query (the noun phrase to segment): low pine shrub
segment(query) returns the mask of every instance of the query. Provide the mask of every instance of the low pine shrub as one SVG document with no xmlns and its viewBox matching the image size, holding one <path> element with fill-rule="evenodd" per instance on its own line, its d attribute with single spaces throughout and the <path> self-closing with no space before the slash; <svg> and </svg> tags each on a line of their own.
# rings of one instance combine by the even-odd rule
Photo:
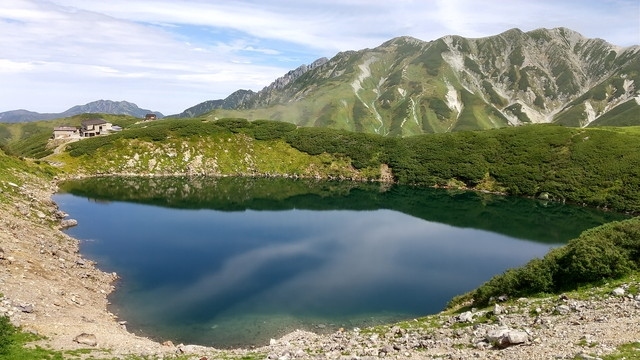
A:
<svg viewBox="0 0 640 360">
<path fill-rule="evenodd" d="M 8 353 L 10 347 L 14 340 L 13 337 L 16 331 L 15 327 L 11 324 L 7 316 L 2 316 L 0 319 L 0 354 L 4 354 Z"/>
<path fill-rule="evenodd" d="M 572 240 L 564 247 L 553 249 L 541 259 L 534 259 L 522 267 L 508 270 L 502 274 L 494 277 L 466 296 L 460 297 L 462 299 L 473 298 L 475 304 L 482 305 L 488 304 L 491 298 L 503 295 L 513 297 L 528 296 L 540 293 L 556 293 L 576 288 L 583 285 L 597 283 L 601 281 L 620 278 L 640 269 L 640 217 L 627 220 L 610 223 L 585 231 L 577 238 Z"/>
</svg>

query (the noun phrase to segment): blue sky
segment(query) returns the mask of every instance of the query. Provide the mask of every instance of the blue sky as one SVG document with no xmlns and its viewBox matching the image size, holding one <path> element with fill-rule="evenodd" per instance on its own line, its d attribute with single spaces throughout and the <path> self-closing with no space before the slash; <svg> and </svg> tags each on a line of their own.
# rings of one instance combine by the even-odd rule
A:
<svg viewBox="0 0 640 360">
<path fill-rule="evenodd" d="M 131 101 L 144 108 L 172 115 L 206 100 L 223 98 L 238 89 L 260 90 L 288 71 L 321 57 L 333 57 L 337 52 L 375 47 L 394 37 L 408 35 L 427 41 L 451 34 L 473 37 L 491 36 L 515 27 L 526 31 L 538 28 L 568 27 L 588 37 L 597 37 L 622 47 L 640 44 L 640 0 L 531 0 L 397 0 L 393 1 L 363 0 L 263 0 L 217 1 L 195 0 L 120 0 L 98 1 L 76 0 L 3 0 L 0 5 L 0 112 L 19 109 L 43 112 L 61 112 L 73 106 L 101 99 Z"/>
</svg>

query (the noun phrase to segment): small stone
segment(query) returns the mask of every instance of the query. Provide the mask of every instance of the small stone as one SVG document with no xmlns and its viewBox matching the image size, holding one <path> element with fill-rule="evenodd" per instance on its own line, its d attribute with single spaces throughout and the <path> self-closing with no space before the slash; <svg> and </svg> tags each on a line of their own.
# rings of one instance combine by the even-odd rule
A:
<svg viewBox="0 0 640 360">
<path fill-rule="evenodd" d="M 578 353 L 574 358 L 576 359 L 585 360 L 602 360 L 602 359 L 598 357 L 592 356 L 585 352 L 580 352 L 582 353 Z"/>
<path fill-rule="evenodd" d="M 78 221 L 74 219 L 68 219 L 66 220 L 62 220 L 60 223 L 60 227 L 64 229 L 79 225 L 78 224 Z"/>
<path fill-rule="evenodd" d="M 625 290 L 623 288 L 619 287 L 614 289 L 613 288 L 612 294 L 615 296 L 623 296 L 625 294 Z"/>
<path fill-rule="evenodd" d="M 462 313 L 461 314 L 457 316 L 457 321 L 460 322 L 472 322 L 473 320 L 473 313 L 469 311 Z"/>
<path fill-rule="evenodd" d="M 508 334 L 510 330 L 505 327 L 501 327 L 503 328 L 493 329 L 488 331 L 486 335 L 486 341 L 490 343 L 496 343 L 507 334 Z"/>
<path fill-rule="evenodd" d="M 94 334 L 82 333 L 74 338 L 74 341 L 80 344 L 91 346 L 96 346 L 97 344 L 97 339 L 95 335 Z"/>
<path fill-rule="evenodd" d="M 511 345 L 515 345 L 525 343 L 528 339 L 528 335 L 526 332 L 522 331 L 510 331 L 507 335 L 507 340 L 510 346 Z"/>
<path fill-rule="evenodd" d="M 34 312 L 34 308 L 32 304 L 23 304 L 25 305 L 20 305 L 16 308 L 19 308 L 17 309 L 25 313 L 32 313 Z"/>
<path fill-rule="evenodd" d="M 15 205 L 18 211 L 21 215 L 25 216 L 29 214 L 29 208 L 27 205 L 16 203 Z"/>
<path fill-rule="evenodd" d="M 503 313 L 504 309 L 503 307 L 497 304 L 494 305 L 493 314 L 496 315 L 501 315 Z"/>
</svg>

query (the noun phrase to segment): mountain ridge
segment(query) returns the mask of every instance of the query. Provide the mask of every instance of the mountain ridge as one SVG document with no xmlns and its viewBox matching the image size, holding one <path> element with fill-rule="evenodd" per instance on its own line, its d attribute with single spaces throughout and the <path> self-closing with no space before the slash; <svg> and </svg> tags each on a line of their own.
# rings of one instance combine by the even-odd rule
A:
<svg viewBox="0 0 640 360">
<path fill-rule="evenodd" d="M 98 100 L 82 105 L 76 105 L 61 113 L 42 113 L 34 112 L 22 109 L 8 111 L 0 113 L 0 122 L 10 123 L 49 120 L 60 118 L 64 118 L 85 113 L 104 113 L 118 115 L 127 115 L 144 118 L 146 114 L 154 114 L 159 118 L 165 117 L 162 113 L 145 109 L 139 108 L 136 104 L 125 101 Z"/>
<path fill-rule="evenodd" d="M 510 29 L 497 35 L 472 39 L 450 34 L 432 41 L 425 41 L 406 36 L 391 39 L 372 49 L 340 52 L 332 58 L 319 63 L 278 86 L 276 81 L 259 92 L 247 95 L 232 107 L 212 109 L 209 113 L 193 114 L 212 118 L 233 117 L 287 121 L 302 126 L 324 126 L 348 130 L 402 136 L 422 133 L 485 129 L 530 123 L 556 123 L 573 126 L 640 124 L 640 69 L 640 46 L 619 47 L 600 39 L 589 39 L 569 28 L 537 29 L 526 32 L 519 29 Z M 611 111 L 622 105 L 622 109 Z"/>
</svg>

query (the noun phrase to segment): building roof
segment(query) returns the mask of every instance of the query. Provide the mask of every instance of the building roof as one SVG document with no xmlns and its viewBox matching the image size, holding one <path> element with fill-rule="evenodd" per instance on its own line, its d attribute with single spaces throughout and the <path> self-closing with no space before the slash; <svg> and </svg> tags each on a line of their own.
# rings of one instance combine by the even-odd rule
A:
<svg viewBox="0 0 640 360">
<path fill-rule="evenodd" d="M 58 127 L 54 127 L 54 131 L 76 131 L 77 129 L 77 127 L 69 126 L 60 126 Z"/>
</svg>

